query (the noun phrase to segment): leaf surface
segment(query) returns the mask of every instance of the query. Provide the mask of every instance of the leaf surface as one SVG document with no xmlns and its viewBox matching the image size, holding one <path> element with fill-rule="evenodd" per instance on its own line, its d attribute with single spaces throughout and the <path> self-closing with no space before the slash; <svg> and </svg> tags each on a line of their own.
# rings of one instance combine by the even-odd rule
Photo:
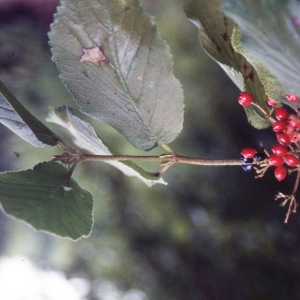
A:
<svg viewBox="0 0 300 300">
<path fill-rule="evenodd" d="M 91 194 L 78 186 L 74 179 L 70 179 L 67 183 L 65 180 L 68 170 L 58 163 L 52 162 L 44 162 L 37 165 L 32 169 L 16 172 L 8 172 L 0 174 L 0 201 L 4 210 L 9 214 L 25 221 L 37 229 L 47 231 L 63 237 L 68 237 L 75 240 L 79 238 L 88 236 L 91 231 L 93 223 L 93 198 Z"/>
<path fill-rule="evenodd" d="M 222 66 L 238 86 L 252 94 L 256 103 L 263 107 L 267 113 L 270 109 L 267 103 L 267 98 L 269 97 L 280 102 L 284 97 L 284 92 L 278 79 L 267 70 L 258 60 L 251 56 L 246 56 L 247 52 L 241 47 L 239 30 L 233 21 L 224 14 L 222 7 L 222 0 L 186 0 L 184 4 L 184 9 L 187 16 L 190 19 L 199 27 L 199 38 L 204 49 L 212 58 L 222 65 Z M 254 127 L 261 129 L 270 126 L 269 122 L 265 120 L 261 113 L 252 107 L 246 109 L 248 120 Z M 240 75 L 242 77 L 244 87 L 241 87 Z"/>
<path fill-rule="evenodd" d="M 225 13 L 238 24 L 241 32 L 241 43 L 248 53 L 260 60 L 266 68 L 275 74 L 282 84 L 285 90 L 289 93 L 300 95 L 300 87 L 299 83 L 300 79 L 300 19 L 300 5 L 299 1 L 289 0 L 275 1 L 277 0 L 254 1 L 238 0 L 225 0 L 223 5 Z"/>
<path fill-rule="evenodd" d="M 73 143 L 80 149 L 84 150 L 89 153 L 96 155 L 113 155 L 111 151 L 104 145 L 102 141 L 97 135 L 92 125 L 82 120 L 78 117 L 74 115 L 70 108 L 64 107 L 59 107 L 61 108 L 51 110 L 47 119 L 46 120 L 61 126 L 67 130 L 72 135 L 73 139 Z M 127 176 L 133 176 L 138 178 L 142 181 L 149 186 L 151 186 L 157 183 L 166 184 L 166 183 L 162 178 L 158 178 L 150 174 L 134 163 L 133 162 L 103 161 L 117 168 L 121 171 Z M 119 153 L 113 153 L 117 155 Z"/>
<path fill-rule="evenodd" d="M 157 35 L 156 28 L 149 16 L 143 13 L 138 1 L 132 0 L 89 0 L 85 1 L 77 0 L 62 0 L 49 35 L 54 60 L 61 73 L 60 77 L 73 95 L 82 112 L 94 118 L 102 121 L 112 126 L 128 139 L 135 147 L 145 150 L 149 150 L 161 144 L 171 143 L 182 129 L 183 111 L 183 92 L 180 84 L 172 72 L 172 63 L 168 47 Z"/>
<path fill-rule="evenodd" d="M 6 87 L 0 80 L 0 122 L 11 130 L 20 137 L 34 146 L 41 147 L 47 145 L 53 146 L 57 145 L 57 141 L 52 131 L 29 112 L 14 96 Z"/>
</svg>

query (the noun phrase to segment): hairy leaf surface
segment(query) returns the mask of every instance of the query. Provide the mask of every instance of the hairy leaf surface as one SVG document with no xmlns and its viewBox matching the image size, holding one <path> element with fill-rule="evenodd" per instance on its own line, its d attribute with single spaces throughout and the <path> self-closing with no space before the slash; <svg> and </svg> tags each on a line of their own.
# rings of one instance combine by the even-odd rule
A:
<svg viewBox="0 0 300 300">
<path fill-rule="evenodd" d="M 46 144 L 53 146 L 57 145 L 57 141 L 54 136 L 51 130 L 31 114 L 14 96 L 6 87 L 0 80 L 0 122 L 20 137 L 34 146 L 39 147 L 45 146 Z"/>
<path fill-rule="evenodd" d="M 85 1 L 77 0 L 62 0 L 49 35 L 52 48 L 53 58 L 61 73 L 61 78 L 73 95 L 82 112 L 96 119 L 103 121 L 116 129 L 130 141 L 135 147 L 145 150 L 149 150 L 161 144 L 172 142 L 182 129 L 183 109 L 183 94 L 181 86 L 172 73 L 172 63 L 168 48 L 162 40 L 158 37 L 155 26 L 149 16 L 143 13 L 138 1 L 134 0 L 89 0 Z"/>
<path fill-rule="evenodd" d="M 241 31 L 241 43 L 248 53 L 260 60 L 264 65 L 267 68 L 276 75 L 288 93 L 294 93 L 300 96 L 300 87 L 299 83 L 300 79 L 300 19 L 300 5 L 299 1 L 289 0 L 283 0 L 279 1 L 275 0 L 256 1 L 236 0 L 224 0 L 223 6 L 226 13 L 229 16 L 238 24 Z"/>
<path fill-rule="evenodd" d="M 73 239 L 77 239 L 84 236 L 88 236 L 91 231 L 93 223 L 93 198 L 91 194 L 79 187 L 75 180 L 71 179 L 67 182 L 65 180 L 68 170 L 58 163 L 52 162 L 44 162 L 37 165 L 32 169 L 16 172 L 8 172 L 0 174 L 0 201 L 4 209 L 7 213 L 27 222 L 37 229 L 47 231 L 63 237 L 68 237 Z"/>
</svg>

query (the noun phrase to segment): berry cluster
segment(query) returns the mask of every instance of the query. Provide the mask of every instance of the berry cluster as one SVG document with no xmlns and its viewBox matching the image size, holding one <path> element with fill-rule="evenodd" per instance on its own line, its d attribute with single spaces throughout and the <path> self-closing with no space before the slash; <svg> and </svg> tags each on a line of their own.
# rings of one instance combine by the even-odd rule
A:
<svg viewBox="0 0 300 300">
<path fill-rule="evenodd" d="M 253 100 L 252 95 L 246 92 L 242 92 L 237 101 L 243 106 L 248 106 L 253 105 L 258 108 L 271 123 L 273 131 L 276 135 L 277 143 L 273 145 L 271 154 L 263 147 L 262 143 L 260 143 L 262 151 L 258 152 L 253 148 L 246 148 L 241 151 L 241 160 L 243 163 L 242 168 L 247 171 L 255 170 L 257 174 L 256 178 L 263 177 L 266 171 L 271 167 L 275 167 L 274 174 L 278 181 L 284 180 L 288 174 L 294 172 L 298 173 L 294 188 L 291 195 L 285 195 L 281 193 L 277 194 L 276 199 L 282 198 L 284 199 L 281 205 L 283 206 L 288 202 L 290 202 L 289 208 L 286 217 L 285 222 L 287 222 L 291 212 L 296 212 L 297 204 L 295 197 L 300 178 L 300 117 L 295 114 L 290 114 L 285 108 L 279 107 L 276 108 L 277 104 L 274 100 L 269 98 L 267 101 L 271 109 L 270 113 L 268 114 L 257 104 Z M 298 96 L 291 94 L 286 94 L 286 97 L 290 102 L 298 104 L 299 100 Z M 273 112 L 275 119 L 272 117 Z"/>
<path fill-rule="evenodd" d="M 275 166 L 274 174 L 278 181 L 284 180 L 287 174 L 287 167 L 291 167 L 295 167 L 299 166 L 299 158 L 294 154 L 290 153 L 288 148 L 286 146 L 279 144 L 274 144 L 272 148 L 272 154 L 270 154 L 263 148 L 262 152 L 258 152 L 253 148 L 246 148 L 241 151 L 241 160 L 244 164 L 242 166 L 245 171 L 250 171 L 254 168 L 256 171 L 258 177 L 262 177 L 270 166 Z M 289 169 L 289 171 L 293 171 L 293 169 Z M 288 166 L 284 166 L 285 163 Z"/>
</svg>

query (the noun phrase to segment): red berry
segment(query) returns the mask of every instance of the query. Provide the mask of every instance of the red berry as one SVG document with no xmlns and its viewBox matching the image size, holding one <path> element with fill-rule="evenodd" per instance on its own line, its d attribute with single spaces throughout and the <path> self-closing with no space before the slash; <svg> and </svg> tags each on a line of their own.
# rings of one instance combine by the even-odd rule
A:
<svg viewBox="0 0 300 300">
<path fill-rule="evenodd" d="M 291 114 L 290 116 L 289 114 L 288 121 L 289 125 L 293 126 L 295 128 L 300 128 L 300 119 L 298 118 L 299 117 L 293 114 Z"/>
<path fill-rule="evenodd" d="M 293 167 L 299 164 L 299 160 L 296 156 L 291 154 L 287 154 L 284 158 L 285 163 L 289 166 Z"/>
<path fill-rule="evenodd" d="M 278 133 L 276 134 L 277 140 L 281 145 L 288 146 L 291 142 L 290 138 L 287 134 L 283 133 Z"/>
<path fill-rule="evenodd" d="M 294 132 L 295 128 L 289 124 L 286 124 L 283 130 L 284 133 L 288 135 L 292 134 Z"/>
<path fill-rule="evenodd" d="M 252 95 L 247 92 L 244 92 L 240 93 L 240 94 L 238 98 L 238 102 L 243 106 L 247 106 L 251 105 L 253 99 Z"/>
<path fill-rule="evenodd" d="M 278 166 L 277 168 L 276 166 L 274 173 L 275 173 L 275 177 L 276 177 L 278 181 L 281 181 L 285 179 L 286 175 L 287 171 L 286 173 L 286 168 L 283 166 Z"/>
<path fill-rule="evenodd" d="M 253 148 L 245 148 L 239 153 L 246 158 L 253 158 L 256 152 L 257 151 Z"/>
<path fill-rule="evenodd" d="M 284 161 L 282 157 L 276 156 L 276 154 L 271 154 L 268 158 L 269 163 L 274 166 L 279 166 L 283 165 Z"/>
<path fill-rule="evenodd" d="M 276 101 L 270 98 L 268 98 L 267 101 L 268 105 L 272 107 L 275 107 L 277 105 Z"/>
<path fill-rule="evenodd" d="M 280 144 L 275 144 L 274 146 L 273 144 L 272 151 L 276 156 L 278 156 L 282 157 L 286 155 L 288 151 L 287 147 L 284 146 Z"/>
<path fill-rule="evenodd" d="M 282 108 L 277 108 L 275 111 L 275 115 L 276 119 L 280 121 L 284 121 L 288 119 L 289 114 L 286 109 Z"/>
<path fill-rule="evenodd" d="M 286 122 L 284 121 L 275 121 L 277 122 L 273 123 L 272 127 L 274 132 L 282 132 L 286 125 Z"/>
<path fill-rule="evenodd" d="M 296 103 L 300 100 L 299 99 L 297 95 L 287 93 L 286 95 L 286 99 L 287 98 L 289 102 Z"/>
<path fill-rule="evenodd" d="M 292 142 L 296 143 L 300 141 L 300 133 L 296 131 L 294 132 L 289 135 L 291 142 Z"/>
</svg>

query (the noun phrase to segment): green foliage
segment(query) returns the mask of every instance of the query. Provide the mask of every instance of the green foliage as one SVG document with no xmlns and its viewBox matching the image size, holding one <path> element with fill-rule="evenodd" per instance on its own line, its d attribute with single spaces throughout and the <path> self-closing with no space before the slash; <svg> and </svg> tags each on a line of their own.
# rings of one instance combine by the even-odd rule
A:
<svg viewBox="0 0 300 300">
<path fill-rule="evenodd" d="M 83 236 L 88 236 L 91 232 L 93 221 L 93 198 L 91 194 L 78 186 L 74 179 L 66 180 L 68 170 L 58 163 L 52 162 L 44 162 L 35 166 L 33 169 L 16 172 L 8 172 L 0 174 L 0 199 L 2 206 L 6 212 L 14 216 L 27 222 L 37 229 L 41 230 L 45 230 L 63 237 L 69 237 L 73 239 L 77 239 Z"/>
<path fill-rule="evenodd" d="M 6 87 L 0 80 L 0 122 L 11 130 L 23 139 L 33 145 L 39 147 L 45 146 L 45 144 L 53 146 L 57 145 L 57 141 L 52 131 L 29 112 L 14 96 Z"/>
<path fill-rule="evenodd" d="M 256 58 L 270 71 L 279 79 L 285 90 L 289 93 L 300 94 L 299 79 L 300 58 L 299 54 L 300 50 L 300 32 L 299 21 L 300 7 L 299 2 L 291 0 L 284 0 L 280 1 L 272 0 L 261 1 L 231 0 L 225 0 L 223 5 L 225 13 L 237 23 L 241 32 L 241 41 L 242 47 L 246 50 L 244 54 L 247 59 Z M 282 94 L 280 99 L 283 103 L 284 98 Z M 262 80 L 266 79 L 262 77 Z"/>
<path fill-rule="evenodd" d="M 243 87 L 239 86 L 252 94 L 256 102 L 267 111 L 270 111 L 266 101 L 268 97 L 281 101 L 285 95 L 279 81 L 256 59 L 250 55 L 246 56 L 247 52 L 243 48 L 240 43 L 239 34 L 239 30 L 231 19 L 222 11 L 222 0 L 203 1 L 199 0 L 187 0 L 184 5 L 184 9 L 187 17 L 197 24 L 199 28 L 199 38 L 203 47 L 208 54 L 225 68 L 229 68 L 228 73 L 232 73 L 233 80 L 240 74 L 243 79 Z M 248 107 L 246 110 L 248 117 L 248 121 L 256 128 L 260 129 L 268 127 L 271 124 L 253 107 Z"/>
<path fill-rule="evenodd" d="M 62 0 L 49 35 L 54 60 L 60 72 L 60 77 L 72 94 L 82 112 L 115 128 L 135 147 L 146 151 L 173 141 L 181 130 L 183 119 L 183 94 L 181 86 L 172 73 L 172 62 L 168 48 L 158 35 L 153 20 L 143 12 L 138 1 L 106 0 Z M 270 0 L 261 2 L 222 0 L 185 0 L 184 13 L 199 27 L 199 39 L 205 51 L 227 71 L 240 88 L 252 94 L 257 104 L 268 112 L 267 97 L 272 98 L 278 102 L 284 102 L 285 91 L 300 94 L 298 82 L 299 56 L 299 24 L 295 18 L 300 7 L 291 1 L 274 2 Z M 74 180 L 69 178 L 76 165 L 69 171 L 57 163 L 44 161 L 30 170 L 0 174 L 0 201 L 6 212 L 29 223 L 36 228 L 74 239 L 89 235 L 93 222 L 93 199 L 90 193 L 80 188 Z M 53 109 L 48 120 L 65 128 L 74 139 L 71 146 L 32 115 L 9 91 L 0 81 L 0 122 L 33 145 L 39 147 L 45 144 L 55 146 L 58 142 L 72 150 L 79 149 L 77 153 L 89 153 L 108 156 L 119 153 L 108 148 L 100 139 L 91 124 L 80 119 L 65 107 Z M 114 162 L 110 163 L 129 176 L 136 176 L 149 185 L 165 182 L 153 173 L 149 173 L 131 162 Z M 260 111 L 252 106 L 246 108 L 249 122 L 256 128 L 264 128 L 269 125 Z M 165 157 L 162 166 L 167 168 L 169 162 Z"/>
<path fill-rule="evenodd" d="M 51 110 L 47 119 L 47 121 L 61 126 L 67 130 L 70 134 L 72 136 L 74 145 L 86 152 L 96 155 L 118 155 L 119 153 L 113 149 L 109 149 L 102 141 L 98 136 L 91 124 L 82 120 L 73 113 L 70 108 L 64 107 L 59 107 L 59 108 Z M 106 162 L 117 168 L 127 176 L 133 176 L 138 178 L 144 182 L 149 186 L 158 183 L 166 184 L 163 179 L 156 176 L 152 175 L 134 163 L 129 161 L 125 162 L 111 161 Z"/>
<path fill-rule="evenodd" d="M 133 0 L 124 2 L 120 0 L 108 1 L 87 0 L 89 1 L 71 0 L 73 1 L 62 1 L 49 36 L 54 59 L 61 73 L 60 77 L 73 94 L 82 112 L 96 119 L 101 120 L 115 128 L 131 142 L 135 147 L 145 150 L 149 150 L 159 145 L 171 143 L 181 130 L 183 117 L 183 95 L 181 86 L 172 73 L 172 63 L 168 48 L 165 44 L 157 35 L 155 26 L 148 15 L 144 14 L 138 2 Z"/>
</svg>

